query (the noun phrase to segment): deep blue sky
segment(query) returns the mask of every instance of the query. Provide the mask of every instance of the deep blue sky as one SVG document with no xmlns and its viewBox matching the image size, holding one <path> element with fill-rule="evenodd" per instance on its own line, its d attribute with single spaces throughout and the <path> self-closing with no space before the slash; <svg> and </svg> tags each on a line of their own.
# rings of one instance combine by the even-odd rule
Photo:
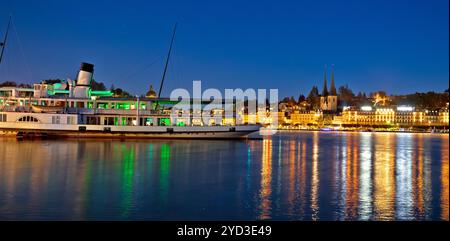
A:
<svg viewBox="0 0 450 241">
<path fill-rule="evenodd" d="M 281 1 L 182 1 L 37 1 L 1 0 L 0 17 L 0 35 L 4 34 L 9 14 L 12 13 L 15 29 L 11 33 L 4 60 L 0 67 L 0 81 L 11 80 L 30 83 L 49 78 L 74 78 L 81 60 L 95 64 L 95 79 L 117 87 L 123 87 L 136 94 L 144 94 L 150 84 L 159 85 L 172 28 L 175 22 L 179 24 L 171 63 L 166 81 L 164 95 L 168 95 L 170 89 L 180 87 L 190 88 L 193 80 L 203 80 L 203 87 L 228 88 L 279 88 L 280 96 L 307 94 L 314 84 L 322 90 L 323 66 L 335 64 L 337 86 L 348 84 L 355 92 L 383 90 L 394 94 L 433 90 L 440 92 L 448 88 L 449 72 L 449 61 L 448 0 L 375 0 L 333 1 L 329 0 Z"/>
</svg>

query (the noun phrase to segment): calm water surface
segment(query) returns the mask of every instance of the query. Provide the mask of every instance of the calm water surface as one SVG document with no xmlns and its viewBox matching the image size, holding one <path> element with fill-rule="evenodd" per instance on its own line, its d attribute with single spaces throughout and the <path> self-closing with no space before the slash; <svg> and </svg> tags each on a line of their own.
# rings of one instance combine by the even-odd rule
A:
<svg viewBox="0 0 450 241">
<path fill-rule="evenodd" d="M 52 140 L 18 141 L 14 139 L 0 139 L 0 220 L 228 220 L 232 219 L 247 220 L 263 219 L 286 220 L 449 220 L 449 136 L 429 134 L 284 132 L 263 140 L 235 141 L 142 140 L 132 141 L 86 140 Z"/>
</svg>

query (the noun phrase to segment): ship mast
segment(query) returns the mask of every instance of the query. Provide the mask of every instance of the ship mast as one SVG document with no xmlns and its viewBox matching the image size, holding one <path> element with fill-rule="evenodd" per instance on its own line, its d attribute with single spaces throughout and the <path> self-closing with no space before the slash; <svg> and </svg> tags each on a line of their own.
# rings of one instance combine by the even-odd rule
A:
<svg viewBox="0 0 450 241">
<path fill-rule="evenodd" d="M 175 23 L 172 36 L 170 45 L 167 56 L 165 64 L 165 66 L 161 81 L 159 90 L 158 94 L 158 98 L 160 97 L 162 90 L 163 84 L 164 82 L 167 69 L 170 57 L 172 48 L 175 35 L 177 26 L 177 23 Z"/>
<path fill-rule="evenodd" d="M 10 16 L 8 24 L 7 29 L 3 42 L 0 43 L 1 50 L 0 57 L 0 64 L 1 62 L 4 54 L 5 46 L 6 48 L 6 43 L 8 35 L 11 22 L 11 16 Z"/>
</svg>

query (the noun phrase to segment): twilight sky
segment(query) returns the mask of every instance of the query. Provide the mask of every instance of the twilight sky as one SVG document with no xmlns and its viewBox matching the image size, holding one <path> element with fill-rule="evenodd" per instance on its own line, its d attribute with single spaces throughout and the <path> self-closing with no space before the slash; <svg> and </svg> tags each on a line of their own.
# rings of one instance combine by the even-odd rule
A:
<svg viewBox="0 0 450 241">
<path fill-rule="evenodd" d="M 321 91 L 324 65 L 335 64 L 336 86 L 348 84 L 354 92 L 383 90 L 396 94 L 433 90 L 441 92 L 448 88 L 449 74 L 449 0 L 363 0 L 235 1 L 105 1 L 43 1 L 3 0 L 0 10 L 0 37 L 4 36 L 9 14 L 13 15 L 13 22 L 4 59 L 0 66 L 0 82 L 8 80 L 31 83 L 50 78 L 75 78 L 81 61 L 95 64 L 94 78 L 105 83 L 108 87 L 112 84 L 136 94 L 144 94 L 150 85 L 159 86 L 173 25 L 178 21 L 178 29 L 163 95 L 168 97 L 171 89 L 181 87 L 190 89 L 194 80 L 203 80 L 203 88 L 250 88 L 278 88 L 280 97 L 303 94 L 307 95 L 313 85 L 317 85 Z"/>
</svg>

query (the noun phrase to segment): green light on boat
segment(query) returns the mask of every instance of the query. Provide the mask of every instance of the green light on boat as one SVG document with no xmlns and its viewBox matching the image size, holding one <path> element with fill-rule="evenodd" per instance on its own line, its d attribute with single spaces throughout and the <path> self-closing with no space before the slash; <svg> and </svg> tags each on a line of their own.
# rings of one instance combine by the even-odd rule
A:
<svg viewBox="0 0 450 241">
<path fill-rule="evenodd" d="M 53 88 L 56 89 L 60 89 L 62 85 L 61 83 L 55 83 L 54 85 L 53 83 Z"/>
<path fill-rule="evenodd" d="M 98 96 L 102 97 L 103 96 L 108 97 L 113 95 L 114 94 L 110 91 L 91 91 L 91 95 L 94 96 Z"/>
<path fill-rule="evenodd" d="M 160 118 L 160 125 L 163 126 L 169 126 L 171 125 L 170 120 L 170 118 Z"/>
</svg>

